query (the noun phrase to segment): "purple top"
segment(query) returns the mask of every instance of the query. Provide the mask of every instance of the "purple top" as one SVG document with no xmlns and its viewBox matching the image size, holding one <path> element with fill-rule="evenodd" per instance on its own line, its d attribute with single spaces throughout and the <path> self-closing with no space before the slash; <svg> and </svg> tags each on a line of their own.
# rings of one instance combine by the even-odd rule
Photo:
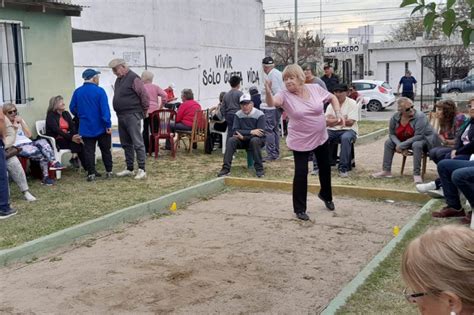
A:
<svg viewBox="0 0 474 315">
<path fill-rule="evenodd" d="M 332 94 L 315 84 L 304 84 L 310 95 L 307 101 L 285 89 L 275 95 L 277 104 L 281 103 L 283 108 L 289 117 L 287 144 L 289 149 L 302 152 L 312 150 L 326 142 L 328 135 L 326 127 L 326 122 L 324 114 L 324 103 L 331 99 Z"/>
</svg>

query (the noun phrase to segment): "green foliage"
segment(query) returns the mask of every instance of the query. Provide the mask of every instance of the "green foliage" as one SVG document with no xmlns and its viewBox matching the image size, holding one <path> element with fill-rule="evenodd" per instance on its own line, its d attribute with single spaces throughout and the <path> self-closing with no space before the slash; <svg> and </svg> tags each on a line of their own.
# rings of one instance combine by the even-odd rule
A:
<svg viewBox="0 0 474 315">
<path fill-rule="evenodd" d="M 471 20 L 474 19 L 474 0 L 447 0 L 446 5 L 444 6 L 437 6 L 435 2 L 425 3 L 425 0 L 403 0 L 400 7 L 404 7 L 412 5 L 416 5 L 411 14 L 421 11 L 424 15 L 423 26 L 427 33 L 431 32 L 434 24 L 437 19 L 442 19 L 442 32 L 449 37 L 457 30 L 461 31 L 461 36 L 465 47 L 474 42 L 474 29 Z M 456 2 L 460 6 L 456 9 Z"/>
</svg>

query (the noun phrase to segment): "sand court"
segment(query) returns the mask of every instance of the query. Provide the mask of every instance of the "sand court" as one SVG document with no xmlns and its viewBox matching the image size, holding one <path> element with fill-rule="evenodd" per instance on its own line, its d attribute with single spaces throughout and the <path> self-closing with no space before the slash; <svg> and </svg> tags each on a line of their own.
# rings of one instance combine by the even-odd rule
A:
<svg viewBox="0 0 474 315">
<path fill-rule="evenodd" d="M 313 221 L 303 222 L 295 219 L 292 213 L 291 195 L 284 192 L 263 192 L 231 190 L 213 198 L 194 203 L 170 216 L 144 220 L 88 242 L 83 246 L 66 248 L 31 264 L 17 264 L 1 270 L 0 293 L 0 313 L 53 314 L 146 314 L 163 313 L 182 314 L 225 313 L 229 314 L 248 313 L 278 313 L 295 314 L 318 313 L 392 238 L 392 228 L 396 225 L 403 226 L 419 209 L 421 205 L 404 202 L 391 203 L 343 197 L 335 197 L 336 212 L 327 211 L 315 195 L 309 196 L 308 213 Z"/>
</svg>

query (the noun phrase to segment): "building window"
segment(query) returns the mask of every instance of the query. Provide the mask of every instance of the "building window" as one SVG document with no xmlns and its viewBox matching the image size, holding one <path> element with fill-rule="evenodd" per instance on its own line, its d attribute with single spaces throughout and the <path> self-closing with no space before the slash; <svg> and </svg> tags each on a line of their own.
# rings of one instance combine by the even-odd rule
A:
<svg viewBox="0 0 474 315">
<path fill-rule="evenodd" d="M 4 103 L 25 104 L 27 100 L 26 98 L 25 77 L 25 64 L 23 58 L 22 29 L 20 23 L 14 23 L 0 22 L 0 102 Z"/>
<path fill-rule="evenodd" d="M 388 82 L 389 82 L 390 68 L 390 64 L 388 63 L 386 63 L 386 76 L 385 81 Z"/>
</svg>

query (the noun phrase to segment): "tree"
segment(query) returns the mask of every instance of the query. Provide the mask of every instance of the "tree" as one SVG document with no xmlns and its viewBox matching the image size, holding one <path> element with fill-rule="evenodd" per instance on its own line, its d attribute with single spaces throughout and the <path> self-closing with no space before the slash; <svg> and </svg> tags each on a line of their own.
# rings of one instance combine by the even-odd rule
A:
<svg viewBox="0 0 474 315">
<path fill-rule="evenodd" d="M 441 55 L 441 74 L 443 79 L 453 80 L 456 79 L 463 78 L 468 75 L 471 65 L 470 56 L 467 48 L 463 47 L 463 45 L 460 44 L 456 45 L 431 46 L 426 49 L 426 55 Z M 434 73 L 435 71 L 435 65 L 432 59 L 427 58 L 423 66 L 427 68 Z"/>
<path fill-rule="evenodd" d="M 389 35 L 389 39 L 393 41 L 414 41 L 418 37 L 423 37 L 424 31 L 423 21 L 423 17 L 419 16 L 417 17 L 412 17 L 408 19 L 404 22 L 393 29 L 392 30 Z M 441 23 L 436 23 L 433 28 L 427 39 L 439 39 L 441 32 Z"/>
<path fill-rule="evenodd" d="M 419 11 L 423 14 L 423 26 L 427 34 L 431 32 L 436 21 L 441 21 L 442 32 L 449 37 L 457 31 L 461 31 L 461 36 L 465 47 L 474 42 L 474 28 L 472 22 L 474 18 L 474 0 L 447 0 L 446 5 L 438 5 L 434 2 L 427 3 L 426 5 L 425 0 L 403 0 L 400 6 L 401 7 L 412 5 L 416 5 L 411 14 L 414 14 Z"/>
<path fill-rule="evenodd" d="M 290 21 L 280 21 L 281 28 L 273 32 L 272 36 L 266 37 L 266 46 L 271 47 L 274 58 L 277 65 L 286 65 L 294 63 L 294 36 L 293 27 Z M 302 29 L 298 33 L 298 64 L 302 64 L 308 62 L 315 62 L 321 59 L 322 46 L 324 45 L 324 38 L 320 40 L 319 35 L 315 35 L 310 31 Z"/>
</svg>

